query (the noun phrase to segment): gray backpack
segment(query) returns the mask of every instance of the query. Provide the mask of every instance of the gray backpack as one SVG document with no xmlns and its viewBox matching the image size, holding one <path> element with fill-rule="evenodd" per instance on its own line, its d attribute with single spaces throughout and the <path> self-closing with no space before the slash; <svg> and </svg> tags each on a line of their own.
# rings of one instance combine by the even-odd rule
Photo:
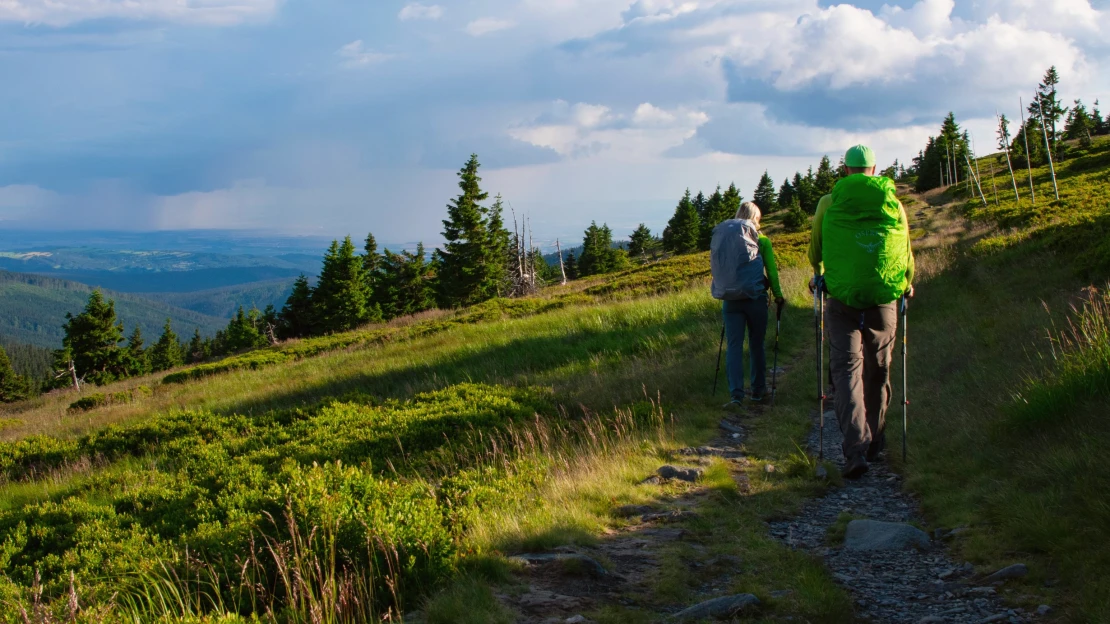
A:
<svg viewBox="0 0 1110 624">
<path fill-rule="evenodd" d="M 754 299 L 764 294 L 766 287 L 764 279 L 764 263 L 758 248 L 759 233 L 754 223 L 749 220 L 731 219 L 721 223 L 714 228 L 711 243 L 711 265 L 712 281 L 711 292 L 713 297 L 720 300 Z"/>
</svg>

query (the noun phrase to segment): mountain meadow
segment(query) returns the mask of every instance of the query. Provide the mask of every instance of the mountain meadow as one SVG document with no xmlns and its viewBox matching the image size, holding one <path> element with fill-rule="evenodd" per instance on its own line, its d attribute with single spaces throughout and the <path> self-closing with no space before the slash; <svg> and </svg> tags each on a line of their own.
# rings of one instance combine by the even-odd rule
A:
<svg viewBox="0 0 1110 624">
<path fill-rule="evenodd" d="M 8 621 L 513 622 L 517 598 L 528 591 L 518 556 L 600 544 L 634 524 L 619 510 L 696 500 L 697 512 L 672 517 L 683 537 L 659 550 L 659 563 L 637 578 L 644 590 L 584 611 L 595 622 L 658 622 L 706 598 L 745 593 L 760 599 L 751 621 L 853 622 L 857 605 L 820 560 L 770 535 L 767 523 L 793 517 L 809 501 L 841 487 L 835 468 L 807 451 L 814 411 L 814 320 L 807 249 L 813 200 L 836 175 L 827 161 L 776 190 L 769 177 L 758 185 L 769 210 L 763 227 L 774 243 L 788 304 L 781 324 L 777 401 L 751 410 L 743 424 L 743 460 L 705 458 L 699 484 L 644 481 L 663 464 L 681 463 L 720 434 L 722 392 L 712 395 L 720 334 L 720 304 L 708 295 L 709 261 L 698 222 L 731 191 L 684 196 L 665 235 L 641 237 L 632 253 L 614 248 L 607 226 L 593 224 L 575 261 L 583 274 L 562 284 L 556 266 L 536 267 L 541 254 L 499 225 L 517 276 L 511 289 L 470 300 L 459 288 L 472 273 L 461 272 L 449 283 L 450 306 L 411 286 L 429 274 L 422 254 L 384 256 L 399 267 L 387 300 L 364 294 L 357 311 L 336 312 L 331 275 L 354 275 L 377 259 L 354 254 L 350 239 L 330 250 L 321 279 L 274 317 L 287 333 L 275 344 L 70 392 L 60 391 L 0 407 L 0 608 Z M 1052 169 L 1034 154 L 1007 167 L 1008 152 L 975 158 L 953 118 L 908 171 L 894 166 L 917 254 L 916 294 L 909 311 L 909 456 L 888 458 L 921 509 L 928 529 L 953 534 L 951 549 L 983 573 L 1021 562 L 1029 573 L 997 589 L 1000 600 L 1027 613 L 1049 604 L 1054 622 L 1110 622 L 1110 475 L 1103 466 L 1110 442 L 1110 139 L 1061 140 Z M 495 212 L 467 213 L 483 194 L 468 185 L 465 167 L 449 222 L 490 224 Z M 940 174 L 938 146 L 968 151 L 967 174 L 946 182 Z M 468 248 L 449 246 L 429 263 L 442 277 Z M 890 447 L 902 446 L 898 409 L 891 409 Z M 603 559 L 609 574 L 632 574 Z"/>
</svg>

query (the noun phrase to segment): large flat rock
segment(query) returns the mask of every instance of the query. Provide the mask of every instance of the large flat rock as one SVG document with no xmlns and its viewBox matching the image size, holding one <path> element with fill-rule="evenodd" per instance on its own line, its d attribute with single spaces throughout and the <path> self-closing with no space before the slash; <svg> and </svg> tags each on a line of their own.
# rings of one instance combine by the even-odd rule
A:
<svg viewBox="0 0 1110 624">
<path fill-rule="evenodd" d="M 885 522 L 870 520 L 854 520 L 848 525 L 844 543 L 844 549 L 852 551 L 887 551 L 904 550 L 917 548 L 924 549 L 930 547 L 930 539 L 928 535 L 919 529 L 908 524 Z"/>
</svg>

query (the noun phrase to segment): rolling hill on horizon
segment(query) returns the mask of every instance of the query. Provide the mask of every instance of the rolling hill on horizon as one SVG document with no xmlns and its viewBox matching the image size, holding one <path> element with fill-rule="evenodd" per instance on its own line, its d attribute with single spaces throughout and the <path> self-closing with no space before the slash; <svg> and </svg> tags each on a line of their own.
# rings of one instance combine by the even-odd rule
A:
<svg viewBox="0 0 1110 624">
<path fill-rule="evenodd" d="M 64 336 L 63 325 L 66 313 L 78 313 L 83 310 L 89 295 L 94 288 L 86 284 L 44 276 L 0 271 L 0 334 L 15 342 L 50 348 L 60 348 Z M 147 343 L 153 343 L 161 333 L 166 319 L 170 319 L 174 330 L 181 338 L 191 335 L 196 328 L 208 337 L 226 326 L 226 319 L 178 307 L 132 294 L 103 290 L 106 296 L 116 301 L 117 316 L 124 325 L 126 334 L 130 334 L 136 324 L 140 326 Z"/>
</svg>

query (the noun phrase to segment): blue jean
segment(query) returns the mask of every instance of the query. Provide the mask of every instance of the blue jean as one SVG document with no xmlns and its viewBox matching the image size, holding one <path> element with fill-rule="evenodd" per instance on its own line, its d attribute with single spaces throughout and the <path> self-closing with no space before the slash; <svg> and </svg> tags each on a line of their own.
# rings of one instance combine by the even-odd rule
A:
<svg viewBox="0 0 1110 624">
<path fill-rule="evenodd" d="M 765 339 L 768 321 L 768 301 L 765 296 L 754 299 L 744 300 L 724 300 L 723 305 L 723 315 L 727 342 L 726 371 L 732 400 L 743 400 L 745 393 L 745 383 L 743 353 L 745 330 L 749 336 L 749 343 L 751 374 L 751 391 L 754 396 L 762 396 L 766 389 L 766 370 Z"/>
</svg>

